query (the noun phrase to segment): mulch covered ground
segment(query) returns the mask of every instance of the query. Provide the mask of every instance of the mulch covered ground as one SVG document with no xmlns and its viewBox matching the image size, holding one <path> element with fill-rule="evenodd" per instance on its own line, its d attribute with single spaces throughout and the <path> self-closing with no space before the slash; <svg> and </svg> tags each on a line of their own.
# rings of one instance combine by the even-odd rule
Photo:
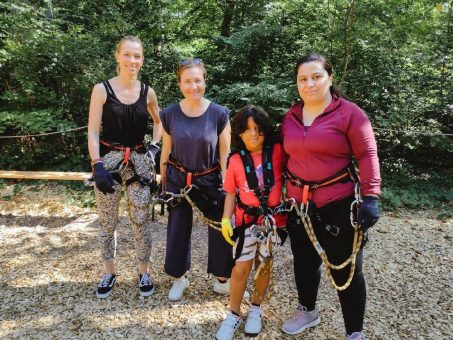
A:
<svg viewBox="0 0 453 340">
<path fill-rule="evenodd" d="M 104 301 L 95 297 L 96 283 L 103 272 L 97 242 L 97 219 L 93 208 L 81 208 L 70 196 L 65 187 L 53 184 L 26 188 L 13 196 L 11 186 L 4 187 L 0 192 L 0 296 L 0 338 L 117 338 L 194 339 L 214 338 L 216 330 L 228 309 L 228 298 L 212 292 L 213 278 L 206 274 L 207 228 L 196 221 L 193 236 L 192 268 L 189 274 L 191 285 L 181 301 L 172 303 L 166 298 L 172 279 L 163 273 L 166 231 L 166 216 L 159 216 L 153 224 L 155 239 L 152 254 L 152 273 L 157 288 L 154 295 L 145 299 L 139 297 L 133 246 L 133 234 L 123 209 L 118 234 L 117 270 L 118 283 L 112 296 Z M 371 240 L 366 247 L 365 272 L 368 288 L 368 303 L 364 329 L 369 339 L 450 339 L 453 333 L 452 244 L 453 231 L 452 222 L 432 219 L 427 212 L 407 212 L 400 215 L 385 214 L 371 232 Z M 323 277 L 318 298 L 322 321 L 320 325 L 297 336 L 286 336 L 280 330 L 282 322 L 289 317 L 297 304 L 290 249 L 288 243 L 277 251 L 274 272 L 274 281 L 264 305 L 264 329 L 258 339 L 343 339 L 344 333 L 341 312 L 335 292 Z M 243 327 L 236 337 L 243 338 Z M 241 309 L 246 313 L 247 307 L 245 302 Z"/>
</svg>

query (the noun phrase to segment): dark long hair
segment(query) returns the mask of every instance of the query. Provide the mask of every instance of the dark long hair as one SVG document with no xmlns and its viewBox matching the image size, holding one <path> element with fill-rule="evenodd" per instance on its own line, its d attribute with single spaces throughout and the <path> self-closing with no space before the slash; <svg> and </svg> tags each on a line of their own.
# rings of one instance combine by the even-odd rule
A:
<svg viewBox="0 0 453 340">
<path fill-rule="evenodd" d="M 320 62 L 330 77 L 333 73 L 333 68 L 331 63 L 329 59 L 323 55 L 315 53 L 311 53 L 302 57 L 296 64 L 295 71 L 295 77 L 297 80 L 297 76 L 299 68 L 302 64 L 303 64 L 311 62 Z M 337 86 L 333 85 L 331 86 L 330 87 L 330 91 L 332 95 L 336 95 L 338 97 L 345 97 L 343 93 Z"/>
<path fill-rule="evenodd" d="M 249 104 L 244 107 L 238 110 L 234 115 L 232 121 L 232 131 L 231 135 L 232 147 L 233 152 L 246 148 L 240 136 L 248 127 L 248 120 L 250 116 L 258 127 L 260 132 L 264 135 L 264 143 L 275 143 L 275 134 L 269 118 L 269 115 L 262 107 Z"/>
</svg>

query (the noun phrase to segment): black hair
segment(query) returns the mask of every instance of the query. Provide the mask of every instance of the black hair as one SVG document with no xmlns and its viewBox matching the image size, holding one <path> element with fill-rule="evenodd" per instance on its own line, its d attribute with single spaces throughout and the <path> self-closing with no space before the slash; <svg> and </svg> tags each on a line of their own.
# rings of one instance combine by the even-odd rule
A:
<svg viewBox="0 0 453 340">
<path fill-rule="evenodd" d="M 323 55 L 315 53 L 311 53 L 311 54 L 306 55 L 299 59 L 295 67 L 295 76 L 297 80 L 297 76 L 300 65 L 311 62 L 320 62 L 330 77 L 333 73 L 333 68 L 331 63 L 329 59 Z M 333 85 L 331 86 L 330 87 L 330 91 L 332 95 L 336 95 L 338 97 L 345 97 L 341 90 L 337 87 Z"/>
<path fill-rule="evenodd" d="M 248 120 L 250 116 L 258 127 L 260 132 L 264 135 L 264 143 L 274 143 L 275 139 L 273 128 L 269 119 L 269 115 L 262 107 L 249 104 L 244 107 L 238 110 L 234 115 L 232 121 L 232 139 L 231 137 L 232 145 L 232 149 L 235 151 L 246 148 L 240 136 L 248 127 Z"/>
</svg>

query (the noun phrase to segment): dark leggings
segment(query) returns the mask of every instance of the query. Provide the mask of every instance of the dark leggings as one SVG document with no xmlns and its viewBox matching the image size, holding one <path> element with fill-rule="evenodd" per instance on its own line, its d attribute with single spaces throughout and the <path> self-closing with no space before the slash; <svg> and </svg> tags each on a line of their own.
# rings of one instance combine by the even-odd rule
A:
<svg viewBox="0 0 453 340">
<path fill-rule="evenodd" d="M 343 263 L 351 254 L 354 231 L 350 223 L 350 205 L 353 200 L 352 196 L 348 198 L 333 202 L 319 209 L 318 215 L 311 218 L 316 236 L 322 245 L 330 262 L 336 265 Z M 310 311 L 315 308 L 320 278 L 320 266 L 322 262 L 311 242 L 300 219 L 295 213 L 290 213 L 287 226 L 294 258 L 294 270 L 299 302 Z M 362 331 L 366 300 L 366 285 L 362 271 L 363 249 L 361 249 L 356 258 L 356 265 L 352 282 L 346 290 L 337 291 L 341 306 L 347 334 Z M 332 276 L 338 286 L 344 285 L 349 276 L 350 264 L 341 270 L 331 270 Z M 325 229 L 327 225 L 339 227 L 340 231 L 337 237 Z"/>
</svg>

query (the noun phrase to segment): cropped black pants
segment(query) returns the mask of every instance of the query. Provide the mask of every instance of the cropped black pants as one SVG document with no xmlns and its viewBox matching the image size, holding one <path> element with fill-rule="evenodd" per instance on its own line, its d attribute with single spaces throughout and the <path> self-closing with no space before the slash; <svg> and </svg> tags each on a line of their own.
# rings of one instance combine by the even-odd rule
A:
<svg viewBox="0 0 453 340">
<path fill-rule="evenodd" d="M 169 207 L 169 213 L 167 231 L 167 240 L 165 264 L 164 268 L 167 274 L 177 278 L 181 277 L 184 273 L 190 269 L 191 263 L 191 237 L 193 221 L 193 210 L 186 199 L 182 199 L 180 203 L 174 207 Z M 206 175 L 198 177 L 193 177 L 192 181 L 200 190 L 194 190 L 190 194 L 190 198 L 195 202 L 197 206 L 209 219 L 220 222 L 223 214 L 223 207 L 225 195 L 221 188 L 222 182 L 220 172 L 216 171 Z M 221 232 L 208 226 L 208 259 L 207 272 L 212 274 L 217 277 L 231 277 L 231 273 L 233 265 L 232 248 L 224 239 Z M 179 193 L 180 188 L 186 187 L 186 174 L 171 166 L 167 166 L 166 175 L 166 190 L 175 193 Z"/>
</svg>

